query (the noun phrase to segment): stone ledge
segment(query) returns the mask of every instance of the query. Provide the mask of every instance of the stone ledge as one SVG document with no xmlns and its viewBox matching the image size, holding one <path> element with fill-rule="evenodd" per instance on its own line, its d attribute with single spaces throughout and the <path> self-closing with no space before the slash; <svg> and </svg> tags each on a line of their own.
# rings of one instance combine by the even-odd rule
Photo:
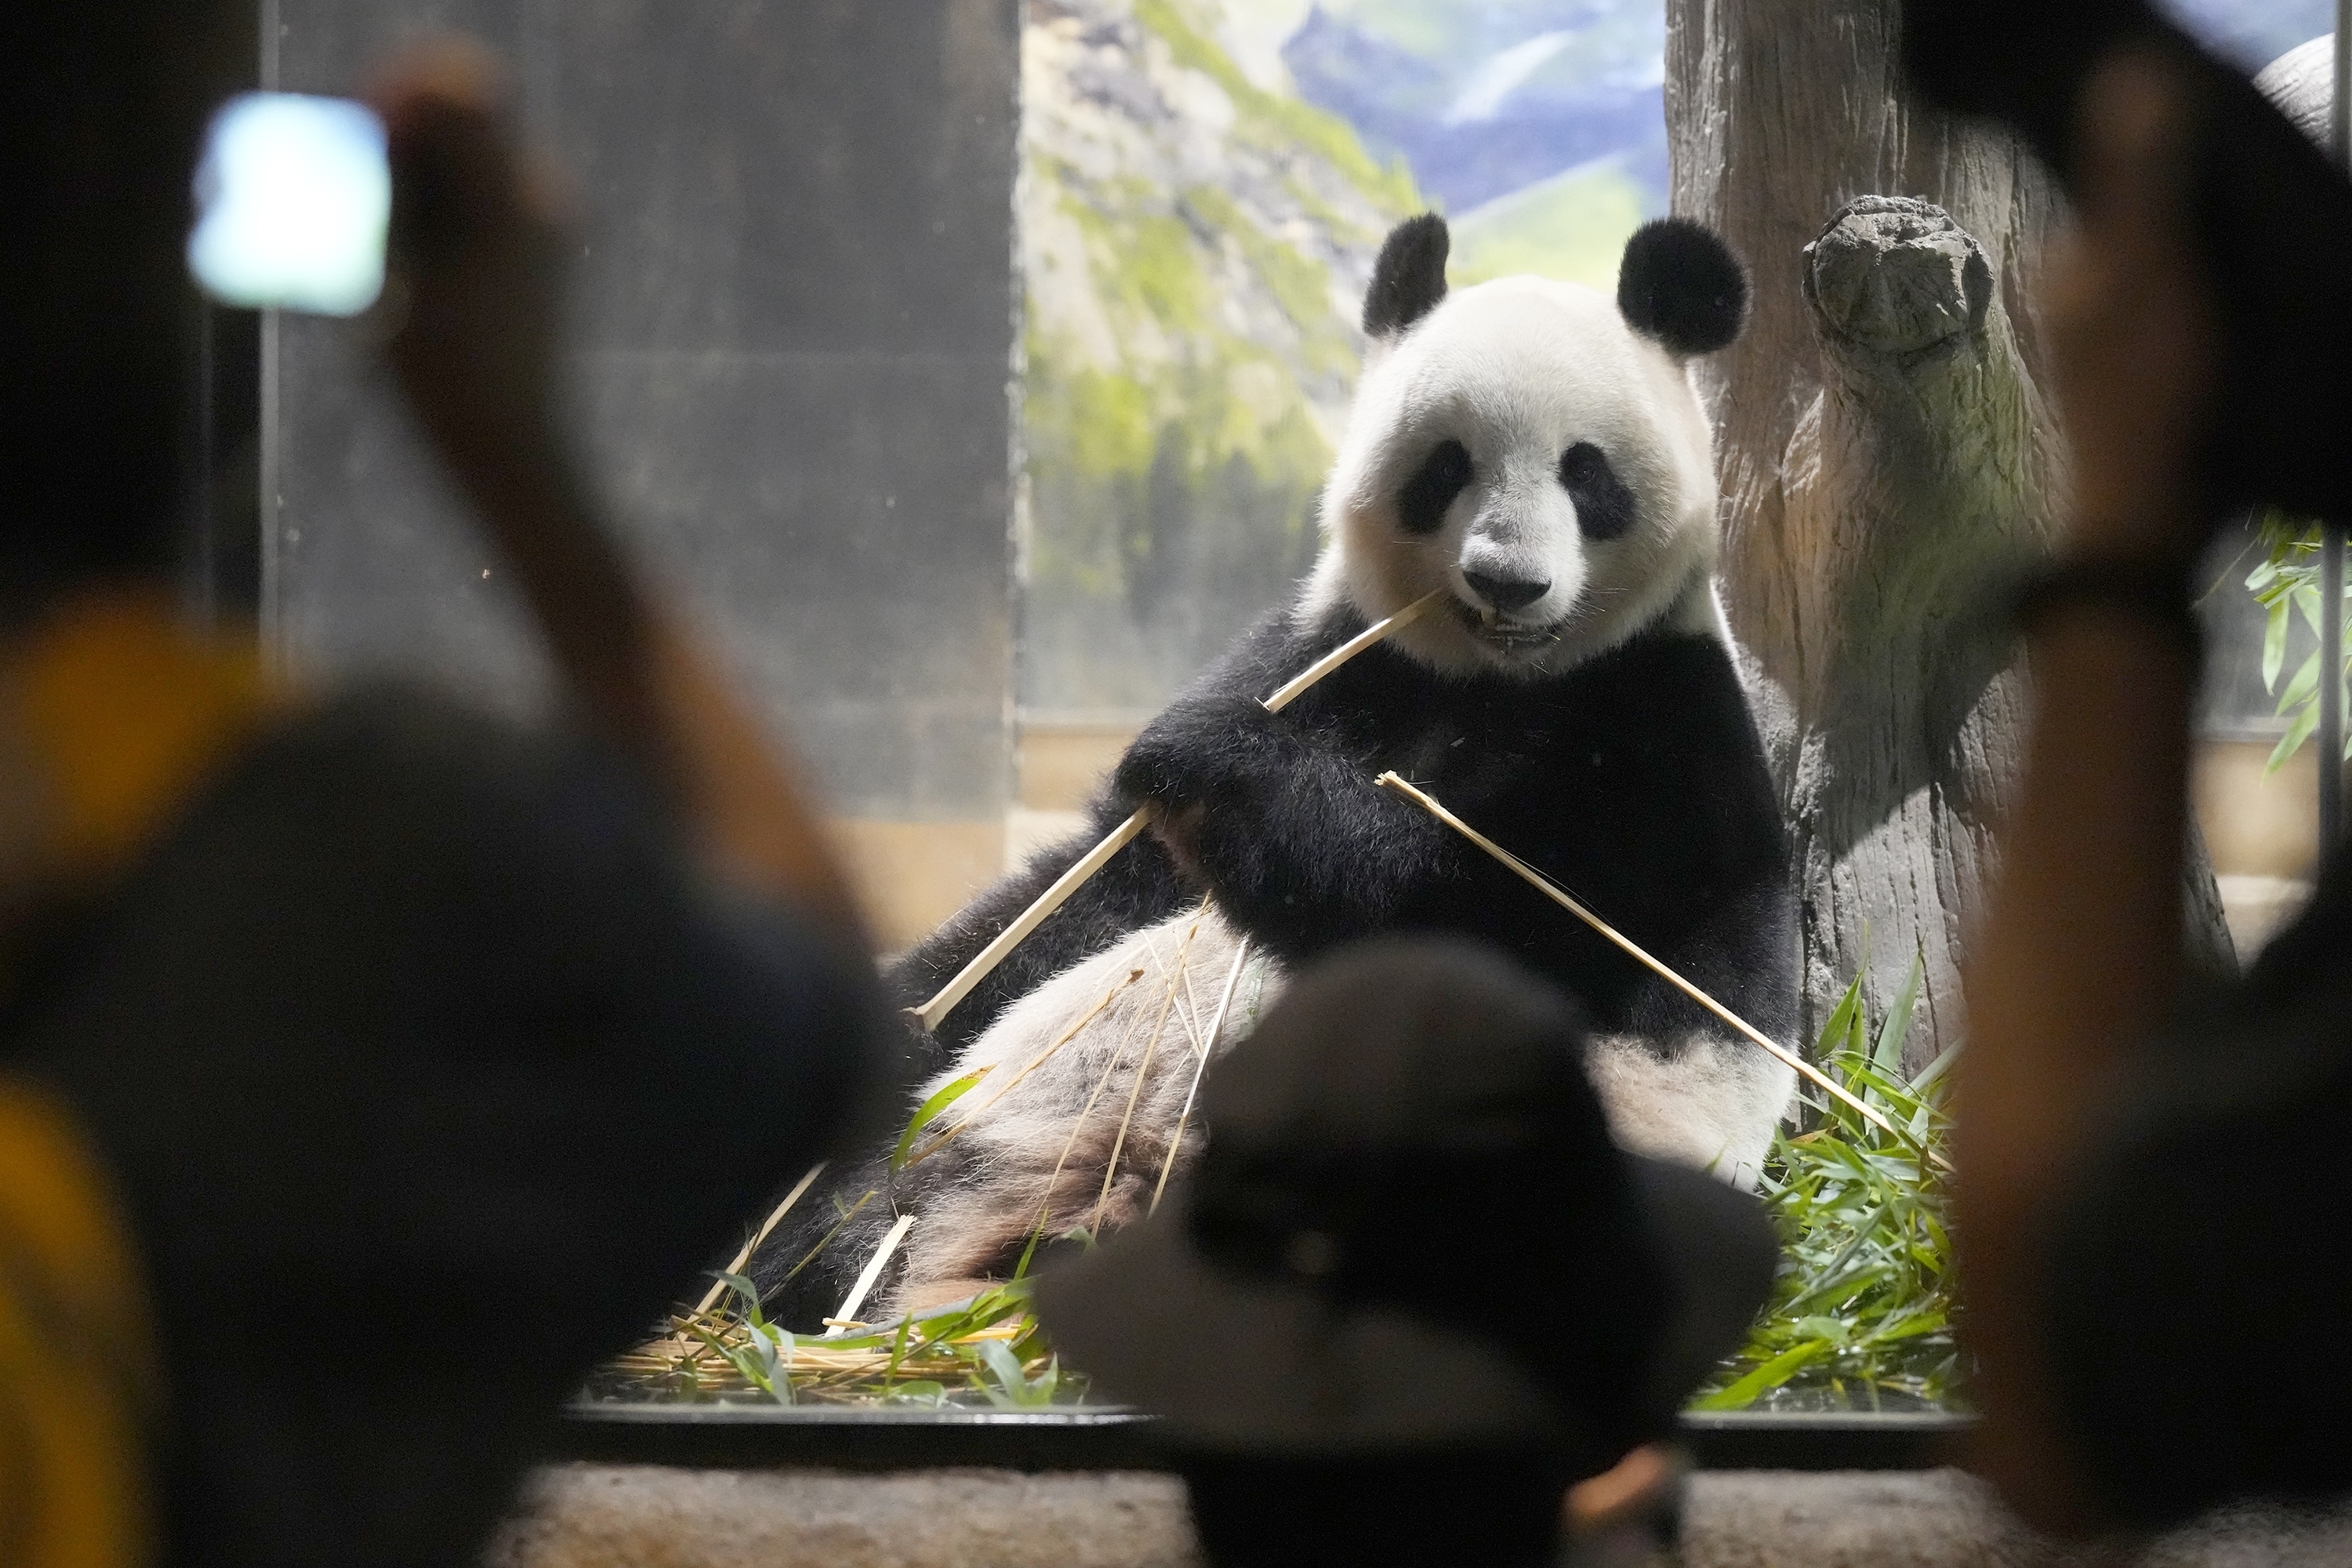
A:
<svg viewBox="0 0 2352 1568">
<path fill-rule="evenodd" d="M 709 1470 L 574 1464 L 543 1469 L 488 1558 L 489 1568 L 1199 1568 L 1179 1481 L 1149 1473 L 1037 1474 L 968 1468 L 876 1475 L 810 1470 Z M 2156 1543 L 2136 1560 L 2054 1553 L 1994 1505 L 1979 1484 L 1953 1470 L 1863 1473 L 1711 1472 L 1694 1477 L 1685 1511 L 1684 1568 L 2091 1568 L 2092 1563 L 2135 1560 L 2140 1568 L 2291 1568 L 2352 1562 L 2352 1510 L 2301 1517 L 2255 1510 L 2228 1511 Z"/>
<path fill-rule="evenodd" d="M 940 1470 L 877 1475 L 819 1471 L 697 1470 L 571 1464 L 542 1470 L 488 1559 L 492 1568 L 1192 1568 L 1197 1563 L 1180 1482 L 1171 1476 L 1134 1473 L 1027 1475 L 1003 1470 Z"/>
</svg>

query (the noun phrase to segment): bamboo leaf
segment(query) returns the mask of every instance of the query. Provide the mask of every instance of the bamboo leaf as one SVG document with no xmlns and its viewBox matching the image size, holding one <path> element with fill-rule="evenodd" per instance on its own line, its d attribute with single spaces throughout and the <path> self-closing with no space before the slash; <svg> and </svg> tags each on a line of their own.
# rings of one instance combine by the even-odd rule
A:
<svg viewBox="0 0 2352 1568">
<path fill-rule="evenodd" d="M 2315 701 L 2306 705 L 2292 722 L 2273 749 L 2266 763 L 2266 774 L 2274 773 L 2289 760 L 2315 731 L 2318 717 L 2318 707 Z"/>
<path fill-rule="evenodd" d="M 1822 1026 L 1816 1055 L 1824 1059 L 1842 1047 L 1852 1030 L 1862 1006 L 1862 980 L 1858 975 L 1845 991 Z"/>
<path fill-rule="evenodd" d="M 1965 1044 L 1965 1039 L 1956 1041 L 1943 1049 L 1933 1061 L 1928 1064 L 1912 1082 L 1913 1091 L 1923 1096 L 1930 1088 L 1940 1080 L 1958 1058 Z"/>
<path fill-rule="evenodd" d="M 1881 1075 L 1894 1076 L 1900 1073 L 1903 1048 L 1924 979 L 1925 962 L 1924 950 L 1916 947 L 1903 985 L 1890 1005 L 1879 1030 L 1877 1043 L 1871 1056 L 1872 1066 Z"/>
<path fill-rule="evenodd" d="M 2318 652 L 2315 648 L 2305 658 L 2277 700 L 2276 711 L 2284 713 L 2295 704 L 2311 701 L 2316 693 L 2320 666 Z"/>
<path fill-rule="evenodd" d="M 891 1158 L 889 1168 L 893 1174 L 902 1169 L 919 1134 L 942 1112 L 976 1085 L 990 1068 L 984 1067 L 944 1085 L 919 1107 L 904 1131 Z"/>
<path fill-rule="evenodd" d="M 914 1325 L 912 1317 L 900 1320 L 893 1337 L 889 1359 L 884 1370 L 883 1378 L 886 1388 L 896 1376 L 905 1359 L 908 1347 L 909 1336 Z"/>
<path fill-rule="evenodd" d="M 1823 1341 L 1832 1347 L 1843 1347 L 1852 1338 L 1851 1326 L 1845 1321 L 1820 1315 L 1809 1315 L 1797 1320 L 1792 1326 L 1799 1334 Z"/>
<path fill-rule="evenodd" d="M 1008 1408 L 1034 1407 L 1049 1401 L 1058 1376 L 1057 1363 L 1051 1363 L 1038 1379 L 1031 1380 L 1009 1347 L 1001 1341 L 986 1341 L 978 1346 L 982 1389 L 992 1404 Z"/>
<path fill-rule="evenodd" d="M 1941 1216 L 1947 1195 L 1914 1149 L 1888 1143 L 1883 1133 L 1834 1107 L 1811 1131 L 1777 1137 L 1758 1186 L 1784 1244 L 1769 1305 L 1741 1352 L 1724 1364 L 1696 1408 L 1739 1408 L 1760 1402 L 1793 1407 L 1877 1408 L 1889 1397 L 1934 1403 L 1948 1396 L 1959 1366 L 1948 1330 L 1950 1242 Z M 1906 1037 L 1896 1019 L 1915 1008 L 1924 980 L 1924 957 L 1916 952 L 1912 972 L 1883 1018 L 1863 1016 L 1865 977 L 1858 976 L 1822 1026 L 1817 1056 L 1933 1149 L 1948 1134 L 1948 1121 L 1935 1100 L 1936 1083 L 1948 1068 L 1951 1050 L 1913 1081 L 1900 1068 Z"/>
<path fill-rule="evenodd" d="M 739 1273 L 725 1271 L 713 1271 L 713 1276 L 737 1299 L 739 1315 L 755 1329 L 765 1325 L 758 1288 L 750 1279 Z"/>
<path fill-rule="evenodd" d="M 1766 1393 L 1783 1384 L 1795 1372 L 1831 1349 L 1825 1341 L 1812 1340 L 1800 1344 L 1763 1363 L 1723 1390 L 1697 1401 L 1691 1408 L 1705 1411 L 1744 1409 Z"/>
</svg>

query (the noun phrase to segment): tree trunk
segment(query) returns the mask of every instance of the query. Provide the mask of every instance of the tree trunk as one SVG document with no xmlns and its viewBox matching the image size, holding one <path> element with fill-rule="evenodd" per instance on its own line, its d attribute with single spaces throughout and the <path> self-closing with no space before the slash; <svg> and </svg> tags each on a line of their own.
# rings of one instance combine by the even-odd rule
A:
<svg viewBox="0 0 2352 1568">
<path fill-rule="evenodd" d="M 1804 930 L 1807 1041 L 1857 972 L 1875 1012 L 1892 1002 L 1916 955 L 1925 971 L 1905 1056 L 1914 1069 L 1960 1037 L 1957 957 L 1990 867 L 1993 817 L 2017 767 L 2025 696 L 2007 630 L 1982 611 L 1989 584 L 2046 548 L 2063 459 L 2036 384 L 2032 279 L 2042 237 L 2060 211 L 2054 186 L 2015 143 L 1905 104 L 1896 89 L 1896 0 L 1668 0 L 1667 105 L 1675 210 L 1716 226 L 1752 268 L 1755 305 L 1748 334 L 1715 365 L 1725 608 L 1743 649 L 1795 841 Z M 2225 963 L 2229 941 L 2200 843 L 2190 857 L 2191 949 Z"/>
</svg>

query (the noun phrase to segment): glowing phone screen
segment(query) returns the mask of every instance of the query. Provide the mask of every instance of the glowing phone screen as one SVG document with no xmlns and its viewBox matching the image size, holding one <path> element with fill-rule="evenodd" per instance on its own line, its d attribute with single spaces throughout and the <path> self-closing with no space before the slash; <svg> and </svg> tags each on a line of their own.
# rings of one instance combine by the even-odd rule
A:
<svg viewBox="0 0 2352 1568">
<path fill-rule="evenodd" d="M 249 308 L 274 307 L 334 316 L 354 315 L 373 304 L 383 288 L 391 187 L 383 123 L 366 106 L 347 100 L 286 93 L 251 93 L 233 99 L 215 113 L 194 182 L 198 216 L 187 249 L 190 270 L 207 293 L 225 303 Z"/>
</svg>

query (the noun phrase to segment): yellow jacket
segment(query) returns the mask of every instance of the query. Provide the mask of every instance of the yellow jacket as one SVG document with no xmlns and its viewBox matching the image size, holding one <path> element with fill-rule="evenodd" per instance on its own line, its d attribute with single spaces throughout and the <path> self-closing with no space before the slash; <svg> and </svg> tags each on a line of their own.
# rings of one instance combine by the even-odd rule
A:
<svg viewBox="0 0 2352 1568">
<path fill-rule="evenodd" d="M 8 1568 L 141 1568 L 154 1553 L 148 1453 L 161 1401 L 157 1359 L 140 1270 L 101 1163 L 64 1106 L 36 1086 L 0 1074 L 0 1563 Z M 248 740 L 269 707 L 257 658 L 249 641 L 201 639 L 182 627 L 163 596 L 114 593 L 77 599 L 47 616 L 0 659 L 0 921 L 40 890 L 96 891 L 126 870 L 191 794 Z"/>
</svg>

